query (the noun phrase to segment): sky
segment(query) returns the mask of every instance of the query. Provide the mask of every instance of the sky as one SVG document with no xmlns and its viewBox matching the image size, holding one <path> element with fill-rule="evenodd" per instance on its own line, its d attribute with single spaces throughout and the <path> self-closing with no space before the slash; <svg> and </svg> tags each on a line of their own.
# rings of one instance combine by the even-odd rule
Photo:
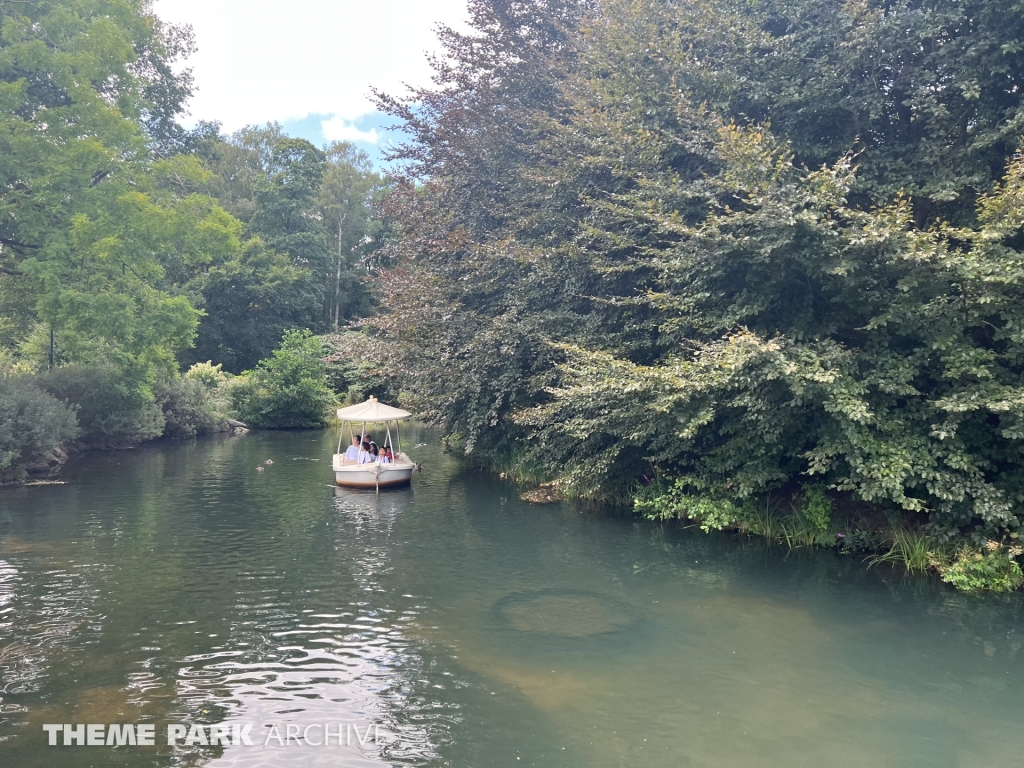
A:
<svg viewBox="0 0 1024 768">
<path fill-rule="evenodd" d="M 200 120 L 217 120 L 228 133 L 251 123 L 280 122 L 289 134 L 305 138 L 319 146 L 330 140 L 353 141 L 379 163 L 382 150 L 394 134 L 389 134 L 390 120 L 375 110 L 370 99 L 371 85 L 391 94 L 404 93 L 404 83 L 415 86 L 429 85 L 431 72 L 426 55 L 439 49 L 435 32 L 438 23 L 465 29 L 466 0 L 292 0 L 271 3 L 264 0 L 155 0 L 154 9 L 163 20 L 193 27 L 198 50 L 187 62 L 194 74 L 196 91 L 189 105 L 188 125 Z"/>
</svg>

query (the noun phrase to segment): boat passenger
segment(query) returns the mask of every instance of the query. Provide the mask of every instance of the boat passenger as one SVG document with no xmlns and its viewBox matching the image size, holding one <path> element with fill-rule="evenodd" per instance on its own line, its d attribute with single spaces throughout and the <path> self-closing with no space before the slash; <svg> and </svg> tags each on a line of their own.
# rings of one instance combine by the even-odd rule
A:
<svg viewBox="0 0 1024 768">
<path fill-rule="evenodd" d="M 375 443 L 370 443 L 371 462 L 377 462 L 379 459 L 379 455 L 380 453 L 378 447 Z"/>
<path fill-rule="evenodd" d="M 364 441 L 361 446 L 357 459 L 357 464 L 361 464 L 370 463 L 375 460 L 370 451 L 370 445 L 368 442 Z"/>
<path fill-rule="evenodd" d="M 360 448 L 360 437 L 352 435 L 352 445 L 350 445 L 346 451 L 344 458 L 347 460 L 357 461 Z"/>
<path fill-rule="evenodd" d="M 388 464 L 392 463 L 393 459 L 392 453 L 389 447 L 385 446 L 385 448 L 380 451 L 378 461 L 379 463 Z"/>
</svg>

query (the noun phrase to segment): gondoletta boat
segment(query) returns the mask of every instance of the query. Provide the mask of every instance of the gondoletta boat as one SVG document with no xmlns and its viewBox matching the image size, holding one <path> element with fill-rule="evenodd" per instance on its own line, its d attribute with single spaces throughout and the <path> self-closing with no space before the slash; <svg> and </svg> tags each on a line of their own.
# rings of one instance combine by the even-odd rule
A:
<svg viewBox="0 0 1024 768">
<path fill-rule="evenodd" d="M 401 449 L 399 422 L 413 416 L 409 412 L 381 403 L 371 395 L 365 402 L 337 410 L 337 417 L 342 422 L 337 452 L 333 455 L 333 468 L 338 486 L 353 488 L 376 489 L 399 487 L 410 484 L 415 465 Z M 341 449 L 347 428 L 350 437 L 359 436 L 361 444 L 367 433 L 367 425 L 383 425 L 384 441 L 380 447 L 390 447 L 394 455 L 393 463 L 370 462 L 360 463 L 354 459 L 347 458 Z"/>
</svg>

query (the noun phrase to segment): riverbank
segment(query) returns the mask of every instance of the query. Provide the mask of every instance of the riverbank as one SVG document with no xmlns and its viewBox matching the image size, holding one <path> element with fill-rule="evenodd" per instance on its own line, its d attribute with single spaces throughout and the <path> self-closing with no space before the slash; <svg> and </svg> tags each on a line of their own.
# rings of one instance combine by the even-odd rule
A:
<svg viewBox="0 0 1024 768">
<path fill-rule="evenodd" d="M 681 509 L 658 511 L 638 500 L 638 511 L 650 519 L 681 519 L 704 531 L 726 530 L 780 544 L 791 550 L 805 548 L 827 550 L 863 559 L 868 568 L 889 563 L 911 573 L 930 573 L 960 590 L 970 592 L 988 591 L 1005 592 L 1019 590 L 1024 583 L 1024 577 L 1018 559 L 1024 552 L 1015 535 L 1007 541 L 984 539 L 979 543 L 966 540 L 941 540 L 929 534 L 923 526 L 893 525 L 891 517 L 867 505 L 845 498 L 846 504 L 825 503 L 826 496 L 820 491 L 810 499 L 805 496 L 765 496 L 751 503 L 738 506 L 733 514 L 723 517 Z"/>
<path fill-rule="evenodd" d="M 329 370 L 338 383 L 347 379 L 328 367 L 329 349 L 323 340 L 307 331 L 286 331 L 279 347 L 252 370 L 235 376 L 209 361 L 195 364 L 182 374 L 164 371 L 150 380 L 112 365 L 63 365 L 35 374 L 0 368 L 0 485 L 58 476 L 70 453 L 94 449 L 129 449 L 159 438 L 193 438 L 200 435 L 257 428 L 318 428 L 329 424 L 340 395 L 330 387 Z"/>
<path fill-rule="evenodd" d="M 141 443 L 124 446 L 98 446 L 79 443 L 64 443 L 46 452 L 32 456 L 22 465 L 0 473 L 0 488 L 27 487 L 61 484 L 67 482 L 60 478 L 66 466 L 76 455 L 98 452 L 121 451 L 131 451 L 163 442 L 245 434 L 250 431 L 245 424 L 229 417 L 217 428 L 189 438 L 163 436 Z"/>
<path fill-rule="evenodd" d="M 833 493 L 821 485 L 808 485 L 799 493 L 777 492 L 738 502 L 660 483 L 641 488 L 636 495 L 616 501 L 644 518 L 658 521 L 679 520 L 706 533 L 724 531 L 763 539 L 791 550 L 805 549 L 827 550 L 862 560 L 870 568 L 885 564 L 902 568 L 909 574 L 927 573 L 965 592 L 1012 592 L 1024 586 L 1024 576 L 1018 559 L 1024 554 L 1018 534 L 1011 534 L 1003 541 L 984 538 L 977 541 L 941 539 L 928 533 L 926 516 L 902 517 L 856 499 L 849 494 Z M 548 504 L 566 500 L 557 481 L 538 482 L 538 471 L 526 471 L 511 461 L 498 470 L 488 470 L 486 464 L 476 465 L 520 486 L 520 500 L 535 504 Z"/>
</svg>

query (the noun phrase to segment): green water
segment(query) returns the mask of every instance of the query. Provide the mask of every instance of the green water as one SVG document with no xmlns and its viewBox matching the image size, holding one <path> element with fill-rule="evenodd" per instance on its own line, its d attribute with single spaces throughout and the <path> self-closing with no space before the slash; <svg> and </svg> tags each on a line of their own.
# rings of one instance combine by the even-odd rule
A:
<svg viewBox="0 0 1024 768">
<path fill-rule="evenodd" d="M 361 766 L 378 765 L 668 767 L 987 767 L 1024 765 L 1024 668 L 1020 659 L 1021 599 L 962 596 L 928 579 L 912 579 L 829 553 L 789 553 L 734 536 L 716 536 L 558 505 L 532 506 L 519 501 L 511 487 L 481 474 L 460 472 L 426 432 L 403 436 L 424 468 L 408 490 L 376 494 L 331 488 L 332 434 L 295 432 L 155 445 L 136 451 L 82 455 L 66 469 L 67 485 L 0 491 L 0 766 Z M 43 723 L 155 723 L 156 747 L 47 747 Z M 168 747 L 163 733 L 168 723 L 254 723 L 254 746 Z M 378 740 L 327 746 L 263 741 L 268 725 L 376 725 Z"/>
</svg>

